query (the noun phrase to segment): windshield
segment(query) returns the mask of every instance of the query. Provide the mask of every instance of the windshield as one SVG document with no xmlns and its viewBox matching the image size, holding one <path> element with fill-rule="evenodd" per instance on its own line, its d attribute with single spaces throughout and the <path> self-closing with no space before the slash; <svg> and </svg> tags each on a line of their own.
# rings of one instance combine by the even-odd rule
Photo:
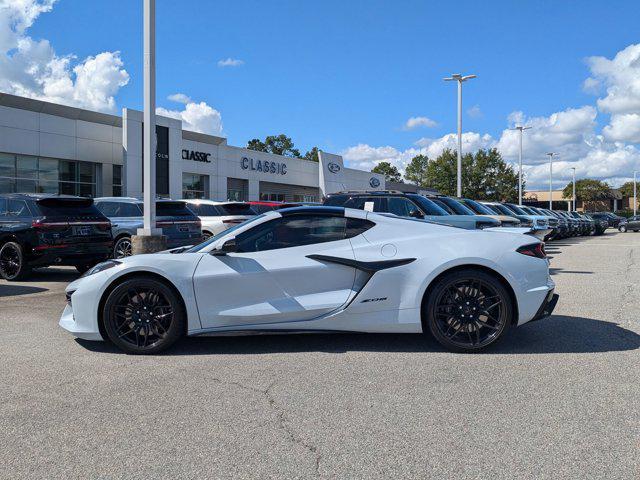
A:
<svg viewBox="0 0 640 480">
<path fill-rule="evenodd" d="M 530 215 L 530 213 L 528 213 L 521 207 L 517 206 L 513 204 L 506 204 L 508 205 L 502 207 L 506 209 L 507 210 L 509 210 L 518 215 Z"/>
<path fill-rule="evenodd" d="M 411 199 L 415 201 L 420 207 L 426 215 L 443 216 L 449 215 L 450 214 L 441 207 L 437 205 L 432 201 L 420 195 L 411 195 Z"/>
<path fill-rule="evenodd" d="M 488 207 L 473 200 L 467 199 L 462 199 L 459 201 L 477 214 L 484 215 L 494 215 L 497 213 L 488 208 Z"/>
<path fill-rule="evenodd" d="M 204 249 L 213 243 L 217 242 L 217 241 L 231 233 L 244 227 L 248 224 L 254 222 L 259 219 L 263 218 L 266 214 L 263 214 L 249 218 L 245 221 L 223 231 L 211 237 L 205 241 L 185 251 L 184 253 L 191 253 L 198 252 Z"/>
<path fill-rule="evenodd" d="M 476 215 L 471 209 L 464 205 L 459 201 L 455 199 L 447 197 L 438 197 L 438 200 L 447 205 L 455 214 L 464 215 Z"/>
</svg>

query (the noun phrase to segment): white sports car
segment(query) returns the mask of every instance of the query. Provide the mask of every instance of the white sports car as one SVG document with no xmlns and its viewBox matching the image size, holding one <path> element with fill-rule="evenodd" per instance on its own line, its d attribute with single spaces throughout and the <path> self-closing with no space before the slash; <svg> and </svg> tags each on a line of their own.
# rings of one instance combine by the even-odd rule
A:
<svg viewBox="0 0 640 480">
<path fill-rule="evenodd" d="M 477 351 L 497 341 L 511 327 L 550 315 L 557 301 L 544 250 L 544 244 L 527 235 L 464 229 L 421 221 L 337 207 L 298 207 L 264 213 L 185 251 L 136 256 L 100 263 L 66 288 L 67 304 L 59 324 L 77 337 L 89 340 L 109 340 L 128 353 L 157 353 L 186 335 L 219 335 L 276 332 L 358 332 L 429 333 L 446 348 L 456 351 Z"/>
</svg>

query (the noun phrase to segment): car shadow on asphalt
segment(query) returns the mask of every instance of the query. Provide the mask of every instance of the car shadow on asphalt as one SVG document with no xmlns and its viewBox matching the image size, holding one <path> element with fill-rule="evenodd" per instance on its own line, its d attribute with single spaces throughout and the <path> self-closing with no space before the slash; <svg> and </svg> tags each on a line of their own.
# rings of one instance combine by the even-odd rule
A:
<svg viewBox="0 0 640 480">
<path fill-rule="evenodd" d="M 311 352 L 344 353 L 351 351 L 382 352 L 447 352 L 430 337 L 417 334 L 383 334 L 337 333 L 333 334 L 273 335 L 206 337 L 189 337 L 160 355 L 244 355 Z M 511 329 L 499 343 L 485 350 L 484 354 L 546 354 L 569 353 L 592 353 L 634 350 L 640 348 L 640 335 L 612 322 L 569 316 L 553 316 L 549 318 Z M 75 340 L 88 350 L 105 353 L 122 353 L 110 343 Z"/>
<path fill-rule="evenodd" d="M 27 286 L 22 285 L 6 284 L 0 284 L 0 298 L 5 297 L 18 296 L 44 292 L 49 290 L 47 288 Z"/>
</svg>

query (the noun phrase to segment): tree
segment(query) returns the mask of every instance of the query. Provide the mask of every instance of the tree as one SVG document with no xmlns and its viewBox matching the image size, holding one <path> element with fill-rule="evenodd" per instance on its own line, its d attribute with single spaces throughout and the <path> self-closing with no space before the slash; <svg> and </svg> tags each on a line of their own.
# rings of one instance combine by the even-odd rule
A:
<svg viewBox="0 0 640 480">
<path fill-rule="evenodd" d="M 517 201 L 518 195 L 518 176 L 513 167 L 503 160 L 496 148 L 487 150 L 480 149 L 474 154 L 468 153 L 462 156 L 462 192 L 463 196 L 478 200 Z M 442 152 L 436 159 L 427 163 L 425 184 L 447 195 L 455 196 L 457 192 L 457 152 L 447 149 Z"/>
<path fill-rule="evenodd" d="M 252 139 L 247 144 L 247 148 L 253 150 L 280 155 L 292 157 L 301 157 L 300 152 L 294 148 L 294 144 L 291 138 L 283 134 L 275 136 L 267 136 L 264 142 L 258 139 Z"/>
<path fill-rule="evenodd" d="M 606 199 L 610 197 L 610 186 L 605 182 L 599 180 L 589 179 L 581 179 L 576 181 L 576 199 L 582 200 L 583 202 L 587 202 Z M 563 197 L 569 199 L 573 198 L 573 184 L 571 181 L 563 190 Z"/>
<path fill-rule="evenodd" d="M 623 197 L 633 197 L 633 181 L 628 181 L 630 182 L 625 182 L 619 189 L 620 192 Z M 636 193 L 640 193 L 640 190 L 639 192 Z"/>
<path fill-rule="evenodd" d="M 311 150 L 306 152 L 304 159 L 311 161 L 318 162 L 319 162 L 319 154 L 318 156 L 319 151 L 318 147 L 314 146 Z"/>
<path fill-rule="evenodd" d="M 370 172 L 375 173 L 381 174 L 385 176 L 386 181 L 401 182 L 402 180 L 401 175 L 397 168 L 389 162 L 384 161 L 377 164 Z"/>
<path fill-rule="evenodd" d="M 421 187 L 427 187 L 427 170 L 429 159 L 426 155 L 420 154 L 414 157 L 406 168 L 404 177 L 409 181 Z"/>
</svg>

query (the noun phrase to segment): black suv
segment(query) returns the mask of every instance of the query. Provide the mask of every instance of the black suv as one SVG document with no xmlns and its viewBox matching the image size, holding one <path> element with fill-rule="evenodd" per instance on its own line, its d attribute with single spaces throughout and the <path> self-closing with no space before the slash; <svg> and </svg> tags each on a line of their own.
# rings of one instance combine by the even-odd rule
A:
<svg viewBox="0 0 640 480">
<path fill-rule="evenodd" d="M 0 277 L 9 280 L 16 280 L 26 277 L 33 267 L 43 267 L 53 265 L 65 265 L 74 266 L 81 273 L 97 263 L 110 257 L 113 241 L 110 222 L 94 205 L 92 199 L 72 196 L 36 194 L 0 194 Z"/>
</svg>

